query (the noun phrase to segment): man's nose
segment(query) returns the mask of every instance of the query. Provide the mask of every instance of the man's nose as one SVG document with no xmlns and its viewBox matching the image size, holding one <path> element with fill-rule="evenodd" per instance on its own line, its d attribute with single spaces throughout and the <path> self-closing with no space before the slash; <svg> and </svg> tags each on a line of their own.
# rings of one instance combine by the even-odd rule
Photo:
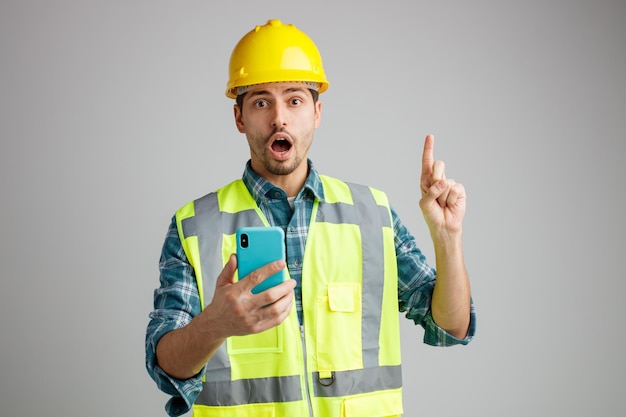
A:
<svg viewBox="0 0 626 417">
<path fill-rule="evenodd" d="M 276 128 L 284 127 L 287 123 L 287 116 L 285 106 L 282 104 L 278 103 L 274 105 L 272 121 L 272 126 Z"/>
</svg>

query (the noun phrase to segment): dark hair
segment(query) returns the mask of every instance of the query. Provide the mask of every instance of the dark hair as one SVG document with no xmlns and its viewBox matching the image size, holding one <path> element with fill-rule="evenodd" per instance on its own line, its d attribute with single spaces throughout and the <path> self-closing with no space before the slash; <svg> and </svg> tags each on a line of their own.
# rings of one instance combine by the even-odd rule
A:
<svg viewBox="0 0 626 417">
<path fill-rule="evenodd" d="M 243 112 L 243 101 L 246 93 L 241 94 L 237 95 L 236 99 L 236 103 L 240 110 L 240 112 Z M 319 92 L 315 90 L 311 89 L 309 89 L 310 92 L 313 99 L 314 105 L 318 100 L 319 96 Z"/>
</svg>

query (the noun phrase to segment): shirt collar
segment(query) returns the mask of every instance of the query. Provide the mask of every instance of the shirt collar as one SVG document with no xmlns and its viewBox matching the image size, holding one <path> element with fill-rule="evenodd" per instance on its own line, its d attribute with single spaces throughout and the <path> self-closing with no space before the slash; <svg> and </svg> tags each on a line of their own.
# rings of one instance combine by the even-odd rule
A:
<svg viewBox="0 0 626 417">
<path fill-rule="evenodd" d="M 283 190 L 277 187 L 257 174 L 251 167 L 251 161 L 249 160 L 246 165 L 242 178 L 244 183 L 254 199 L 257 202 L 269 199 L 282 198 L 287 198 Z M 314 167 L 312 161 L 308 159 L 309 174 L 302 189 L 299 192 L 296 198 L 300 198 L 304 196 L 308 193 L 319 200 L 324 201 L 324 192 L 323 187 L 319 173 Z"/>
</svg>

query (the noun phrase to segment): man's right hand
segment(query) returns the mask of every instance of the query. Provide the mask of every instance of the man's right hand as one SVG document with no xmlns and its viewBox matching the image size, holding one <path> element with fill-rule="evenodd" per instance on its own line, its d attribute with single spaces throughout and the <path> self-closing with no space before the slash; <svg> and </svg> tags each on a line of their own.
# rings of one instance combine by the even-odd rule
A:
<svg viewBox="0 0 626 417">
<path fill-rule="evenodd" d="M 266 265 L 252 272 L 244 279 L 234 282 L 234 274 L 237 267 L 237 256 L 233 254 L 218 277 L 214 297 L 209 305 L 185 327 L 167 333 L 158 342 L 156 355 L 159 366 L 172 377 L 183 380 L 198 374 L 228 336 L 258 333 L 276 326 L 286 319 L 291 310 L 293 302 L 293 290 L 296 284 L 295 280 L 289 280 L 257 294 L 252 294 L 251 289 L 262 281 L 285 267 L 285 261 L 277 261 Z"/>
<path fill-rule="evenodd" d="M 215 293 L 211 302 L 198 317 L 198 330 L 202 331 L 205 326 L 212 329 L 211 332 L 221 338 L 237 335 L 244 335 L 258 333 L 278 325 L 289 315 L 293 302 L 293 290 L 296 284 L 295 280 L 291 279 L 257 294 L 252 294 L 251 289 L 270 276 L 285 268 L 285 262 L 281 260 L 270 263 L 254 271 L 245 277 L 240 277 L 239 282 L 234 282 L 234 273 L 237 267 L 237 260 L 236 255 L 232 254 L 217 279 Z"/>
</svg>

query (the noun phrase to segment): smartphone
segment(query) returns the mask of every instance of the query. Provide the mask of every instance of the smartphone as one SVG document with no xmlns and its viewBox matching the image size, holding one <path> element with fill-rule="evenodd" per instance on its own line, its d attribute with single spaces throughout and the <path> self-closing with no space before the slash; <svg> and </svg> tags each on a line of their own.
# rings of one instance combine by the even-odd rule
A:
<svg viewBox="0 0 626 417">
<path fill-rule="evenodd" d="M 245 227 L 237 229 L 236 238 L 237 243 L 236 247 L 238 266 L 238 273 L 239 279 L 244 278 L 253 271 L 268 263 L 282 259 L 285 260 L 286 256 L 284 233 L 280 227 Z M 287 279 L 284 269 L 268 277 L 252 289 L 252 294 L 257 294 L 265 290 L 281 283 Z"/>
</svg>

